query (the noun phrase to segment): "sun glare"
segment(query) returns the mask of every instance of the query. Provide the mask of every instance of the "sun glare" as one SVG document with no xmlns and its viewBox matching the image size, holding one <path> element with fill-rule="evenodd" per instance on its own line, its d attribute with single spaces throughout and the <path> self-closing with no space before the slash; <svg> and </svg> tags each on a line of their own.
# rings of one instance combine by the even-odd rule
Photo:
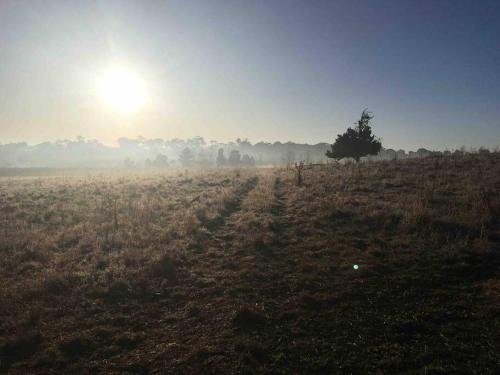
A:
<svg viewBox="0 0 500 375">
<path fill-rule="evenodd" d="M 106 73 L 101 79 L 100 84 L 100 94 L 102 98 L 110 107 L 119 112 L 125 114 L 129 114 L 135 112 L 143 106 L 146 99 L 146 90 L 144 82 L 132 72 L 124 68 L 114 68 Z"/>
</svg>

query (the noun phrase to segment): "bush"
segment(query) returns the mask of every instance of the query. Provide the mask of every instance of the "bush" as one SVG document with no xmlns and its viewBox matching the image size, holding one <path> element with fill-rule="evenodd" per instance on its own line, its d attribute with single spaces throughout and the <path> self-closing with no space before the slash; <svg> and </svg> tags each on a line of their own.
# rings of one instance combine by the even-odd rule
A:
<svg viewBox="0 0 500 375">
<path fill-rule="evenodd" d="M 63 355 L 69 358 L 74 359 L 81 357 L 89 353 L 93 348 L 92 342 L 88 337 L 84 336 L 79 336 L 75 337 L 71 337 L 62 341 L 58 344 L 59 349 Z"/>
<path fill-rule="evenodd" d="M 246 307 L 236 313 L 233 319 L 233 325 L 237 328 L 244 331 L 249 331 L 257 329 L 261 327 L 265 324 L 266 320 L 265 316 Z"/>
<path fill-rule="evenodd" d="M 28 333 L 19 334 L 7 340 L 0 347 L 0 368 L 7 368 L 11 366 L 11 364 L 23 359 L 27 358 L 34 354 L 38 349 L 42 341 L 42 336 L 37 332 L 26 332 Z"/>
<path fill-rule="evenodd" d="M 165 254 L 160 257 L 158 262 L 154 265 L 153 270 L 154 274 L 157 276 L 163 277 L 169 280 L 175 280 L 177 273 L 176 266 L 176 262 L 169 254 Z"/>
</svg>

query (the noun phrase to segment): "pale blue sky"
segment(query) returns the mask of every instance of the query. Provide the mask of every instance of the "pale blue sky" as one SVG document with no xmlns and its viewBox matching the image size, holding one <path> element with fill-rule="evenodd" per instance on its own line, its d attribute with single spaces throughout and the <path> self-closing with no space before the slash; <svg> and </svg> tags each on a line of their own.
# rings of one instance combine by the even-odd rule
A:
<svg viewBox="0 0 500 375">
<path fill-rule="evenodd" d="M 500 141 L 500 1 L 292 1 L 188 1 L 108 1 L 0 1 L 0 143 L 23 140 L 31 143 L 83 135 L 110 143 L 120 136 L 138 136 L 167 138 L 199 136 L 224 141 L 247 137 L 252 141 L 330 142 L 357 118 L 364 107 L 375 113 L 374 129 L 387 147 L 411 149 L 422 147 L 433 149 L 455 148 L 462 145 L 495 147 Z M 147 87 L 149 101 L 139 110 L 126 116 L 110 109 L 97 94 L 98 78 L 115 66 L 124 66 L 142 79 Z"/>
</svg>

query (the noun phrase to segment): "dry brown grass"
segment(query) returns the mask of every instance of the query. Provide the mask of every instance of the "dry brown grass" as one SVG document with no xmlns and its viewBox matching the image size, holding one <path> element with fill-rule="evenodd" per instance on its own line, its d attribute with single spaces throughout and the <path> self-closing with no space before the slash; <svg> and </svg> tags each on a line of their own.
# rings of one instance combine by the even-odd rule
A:
<svg viewBox="0 0 500 375">
<path fill-rule="evenodd" d="M 293 372 L 388 373 L 449 372 L 494 373 L 498 365 L 500 234 L 500 157 L 489 155 L 343 165 L 303 170 L 302 186 L 297 187 L 293 171 L 275 169 L 154 174 L 0 178 L 0 368 L 15 373 L 111 373 L 160 371 L 175 373 Z"/>
</svg>

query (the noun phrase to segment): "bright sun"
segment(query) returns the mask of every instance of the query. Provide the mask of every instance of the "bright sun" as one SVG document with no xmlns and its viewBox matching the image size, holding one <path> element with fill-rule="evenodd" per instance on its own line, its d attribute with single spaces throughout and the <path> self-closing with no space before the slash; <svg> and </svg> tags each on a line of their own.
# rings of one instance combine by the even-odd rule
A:
<svg viewBox="0 0 500 375">
<path fill-rule="evenodd" d="M 136 111 L 143 106 L 146 99 L 146 90 L 144 82 L 132 72 L 124 68 L 114 68 L 106 73 L 101 79 L 100 84 L 100 94 L 104 101 L 115 110 L 124 114 L 129 114 Z"/>
</svg>

